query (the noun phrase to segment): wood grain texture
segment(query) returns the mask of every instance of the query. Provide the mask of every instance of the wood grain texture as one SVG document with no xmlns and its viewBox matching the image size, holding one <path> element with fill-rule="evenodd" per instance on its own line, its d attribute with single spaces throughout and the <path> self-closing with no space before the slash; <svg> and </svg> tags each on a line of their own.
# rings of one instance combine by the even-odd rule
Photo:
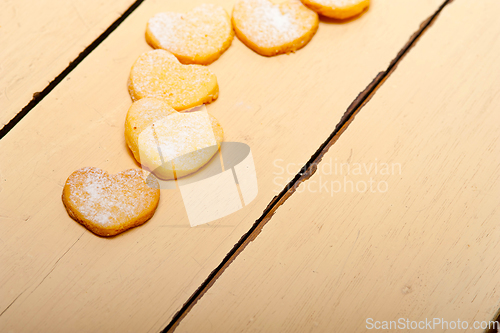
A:
<svg viewBox="0 0 500 333">
<path fill-rule="evenodd" d="M 383 85 L 324 156 L 315 174 L 301 185 L 270 221 L 191 310 L 177 328 L 175 332 L 367 332 L 366 319 L 371 318 L 375 321 L 397 321 L 401 318 L 416 322 L 438 318 L 450 321 L 465 320 L 471 329 L 459 331 L 482 332 L 473 328 L 474 321 L 492 320 L 500 305 L 500 209 L 500 113 L 500 66 L 498 59 L 500 48 L 500 23 L 496 14 L 500 9 L 500 2 L 493 0 L 475 2 L 456 0 L 447 7 Z M 370 177 L 375 181 L 372 192 L 362 184 L 369 186 Z M 434 332 L 442 332 L 446 326 L 436 325 Z M 384 162 L 389 164 L 389 172 L 382 172 Z M 393 327 L 392 331 L 411 331 Z M 283 171 L 276 167 L 277 177 Z"/>
<path fill-rule="evenodd" d="M 143 226 L 111 239 L 98 238 L 69 218 L 60 200 L 63 183 L 73 171 L 85 166 L 95 166 L 112 173 L 137 166 L 126 146 L 123 133 L 125 116 L 131 103 L 126 87 L 130 67 L 141 53 L 150 49 L 144 39 L 144 30 L 149 17 L 162 10 L 187 11 L 201 1 L 149 1 L 144 3 L 11 131 L 0 142 L 0 172 L 2 176 L 0 198 L 0 311 L 0 330 L 53 332 L 70 330 L 120 332 L 157 331 L 165 327 L 175 313 L 261 214 L 281 186 L 273 183 L 274 159 L 297 163 L 291 172 L 296 172 L 309 158 L 331 132 L 350 103 L 380 71 L 384 70 L 420 24 L 438 8 L 442 1 L 432 0 L 376 1 L 365 15 L 348 23 L 321 23 L 317 34 L 305 48 L 294 54 L 268 58 L 257 55 L 235 39 L 232 46 L 210 67 L 218 77 L 221 96 L 207 108 L 222 124 L 227 140 L 246 143 L 251 147 L 257 171 L 259 194 L 249 206 L 214 223 L 190 229 L 181 196 L 177 190 L 163 190 L 158 210 L 153 218 Z M 230 11 L 233 1 L 215 1 Z"/>
<path fill-rule="evenodd" d="M 0 129 L 13 118 L 33 98 L 33 94 L 41 91 L 58 75 L 89 45 L 135 2 L 132 0 L 103 1 L 99 0 L 81 0 L 73 1 L 59 0 L 41 1 L 19 0 L 3 0 L 0 5 Z"/>
</svg>

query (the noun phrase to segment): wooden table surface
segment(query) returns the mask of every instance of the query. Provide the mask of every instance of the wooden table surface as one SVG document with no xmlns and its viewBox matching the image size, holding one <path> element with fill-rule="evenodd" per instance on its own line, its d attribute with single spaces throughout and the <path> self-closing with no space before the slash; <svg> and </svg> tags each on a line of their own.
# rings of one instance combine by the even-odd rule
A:
<svg viewBox="0 0 500 333">
<path fill-rule="evenodd" d="M 126 146 L 123 134 L 125 114 L 131 103 L 125 84 L 133 61 L 150 48 L 143 37 L 147 19 L 159 11 L 186 11 L 205 1 L 147 0 L 137 7 L 40 101 L 0 139 L 0 332 L 157 332 L 164 329 L 181 332 L 355 332 L 367 330 L 367 321 L 394 321 L 404 317 L 413 322 L 436 318 L 467 321 L 472 333 L 474 321 L 493 321 L 500 306 L 499 236 L 500 162 L 499 134 L 500 78 L 500 26 L 498 1 L 438 0 L 374 0 L 367 13 L 349 22 L 322 21 L 313 41 L 297 53 L 269 58 L 259 56 L 236 39 L 224 55 L 208 67 L 218 76 L 220 99 L 207 106 L 224 127 L 225 140 L 249 144 L 255 162 L 259 191 L 256 200 L 239 211 L 211 223 L 191 228 L 178 190 L 162 190 L 160 204 L 154 217 L 144 225 L 112 238 L 98 238 L 68 217 L 60 198 L 64 182 L 71 172 L 85 166 L 95 166 L 112 173 L 139 167 Z M 59 4 L 37 8 L 12 2 L 0 3 L 0 40 L 9 47 L 0 49 L 0 122 L 6 123 L 27 105 L 34 93 L 41 90 L 133 3 L 129 1 L 102 3 L 95 1 Z M 22 15 L 36 17 L 30 31 L 12 29 Z M 230 12 L 234 1 L 212 0 Z M 48 51 L 40 57 L 29 46 Z M 304 175 L 297 174 L 307 164 L 313 164 Z M 287 190 L 287 182 L 295 177 L 295 186 Z M 371 180 L 376 188 L 362 190 Z M 90 28 L 82 32 L 83 22 Z"/>
<path fill-rule="evenodd" d="M 0 7 L 0 130 L 33 99 L 33 95 L 41 92 L 88 46 L 130 7 L 134 1 L 128 0 L 103 1 L 97 0 L 73 1 L 61 0 L 41 1 L 19 0 L 3 0 Z"/>
</svg>

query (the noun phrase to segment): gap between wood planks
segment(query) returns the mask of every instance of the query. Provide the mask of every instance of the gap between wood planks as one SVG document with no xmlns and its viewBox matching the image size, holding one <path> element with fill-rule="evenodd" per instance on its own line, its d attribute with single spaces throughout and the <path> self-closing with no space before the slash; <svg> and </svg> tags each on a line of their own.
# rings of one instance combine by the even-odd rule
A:
<svg viewBox="0 0 500 333">
<path fill-rule="evenodd" d="M 496 333 L 500 332 L 500 326 L 495 327 L 495 325 L 494 323 L 493 325 L 484 331 L 484 333 Z M 500 321 L 500 310 L 498 310 L 495 315 L 494 317 L 495 318 L 491 320 L 494 321 L 497 323 L 496 325 L 499 325 Z M 490 322 L 491 324 L 491 321 Z"/>
<path fill-rule="evenodd" d="M 435 21 L 443 9 L 454 0 L 445 0 L 432 16 L 423 22 L 418 30 L 411 36 L 406 44 L 391 62 L 386 70 L 379 73 L 357 97 L 349 106 L 334 130 L 296 175 L 279 194 L 270 203 L 263 212 L 261 216 L 228 253 L 222 261 L 192 295 L 178 312 L 174 316 L 162 333 L 169 333 L 174 331 L 180 322 L 194 306 L 199 299 L 203 296 L 225 270 L 245 248 L 249 243 L 256 239 L 262 229 L 272 217 L 278 208 L 293 194 L 300 184 L 308 180 L 317 171 L 317 166 L 333 144 L 337 141 L 340 136 L 347 128 L 361 109 L 372 97 L 383 84 L 388 77 L 393 73 L 397 66 L 425 32 Z"/>
<path fill-rule="evenodd" d="M 35 92 L 31 101 L 16 114 L 4 127 L 0 129 L 0 140 L 11 130 L 46 96 L 76 67 L 114 31 L 140 4 L 144 2 L 144 0 L 137 0 L 117 19 L 96 39 L 79 54 L 74 60 L 70 62 L 67 68 L 65 69 L 56 77 L 40 92 Z"/>
</svg>

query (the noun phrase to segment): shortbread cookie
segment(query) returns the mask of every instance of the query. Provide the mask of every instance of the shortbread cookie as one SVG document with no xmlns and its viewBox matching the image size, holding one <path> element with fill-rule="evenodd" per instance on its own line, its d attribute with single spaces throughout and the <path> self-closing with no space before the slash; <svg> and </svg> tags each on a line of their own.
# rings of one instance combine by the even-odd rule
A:
<svg viewBox="0 0 500 333">
<path fill-rule="evenodd" d="M 182 111 L 203 104 L 209 103 L 218 98 L 218 90 L 217 78 L 207 67 L 199 65 L 182 65 L 175 56 L 164 50 L 159 49 L 143 53 L 136 61 L 132 67 L 128 84 L 129 92 L 133 101 L 136 101 L 142 98 L 149 97 L 160 99 L 165 101 L 177 111 Z"/>
<path fill-rule="evenodd" d="M 371 0 L 302 0 L 303 4 L 320 14 L 331 18 L 340 19 L 347 19 L 355 16 L 361 14 L 369 5 Z"/>
<path fill-rule="evenodd" d="M 318 15 L 313 11 L 306 7 L 298 0 L 292 0 L 279 4 L 274 4 L 268 0 L 239 0 L 234 7 L 232 15 L 232 21 L 236 34 L 241 41 L 254 51 L 265 56 L 272 56 L 280 54 L 292 52 L 305 46 L 311 39 L 317 30 L 319 22 Z"/>
<path fill-rule="evenodd" d="M 142 169 L 132 169 L 124 171 L 112 176 L 100 169 L 92 167 L 86 167 L 73 172 L 67 180 L 63 190 L 62 199 L 67 211 L 72 218 L 94 233 L 101 236 L 113 236 L 144 223 L 152 217 L 158 205 L 160 194 L 159 185 L 156 178 L 150 177 L 145 181 Z"/>
<path fill-rule="evenodd" d="M 222 128 L 216 119 L 205 111 L 193 111 L 177 112 L 163 101 L 152 98 L 144 98 L 132 104 L 127 114 L 125 125 L 125 138 L 136 160 L 159 178 L 166 180 L 179 178 L 195 172 L 205 165 L 216 154 L 223 139 L 223 132 Z"/>
<path fill-rule="evenodd" d="M 167 50 L 177 57 L 182 64 L 199 64 L 206 65 L 211 63 L 218 59 L 222 53 L 227 50 L 231 44 L 234 34 L 232 27 L 230 18 L 226 11 L 221 7 L 213 4 L 203 4 L 184 14 L 171 12 L 158 13 L 148 21 L 146 32 L 146 40 L 152 47 Z"/>
</svg>

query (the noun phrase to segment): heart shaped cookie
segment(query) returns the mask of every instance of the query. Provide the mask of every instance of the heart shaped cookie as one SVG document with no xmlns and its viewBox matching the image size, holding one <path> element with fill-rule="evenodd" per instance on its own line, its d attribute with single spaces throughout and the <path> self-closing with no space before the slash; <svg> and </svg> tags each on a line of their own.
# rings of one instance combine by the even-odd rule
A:
<svg viewBox="0 0 500 333">
<path fill-rule="evenodd" d="M 254 51 L 265 56 L 272 56 L 280 54 L 292 52 L 303 47 L 310 41 L 317 30 L 319 22 L 318 15 L 313 11 L 306 7 L 298 0 L 292 0 L 279 4 L 274 4 L 268 0 L 239 0 L 234 7 L 232 15 L 232 21 L 236 34 L 241 41 Z"/>
<path fill-rule="evenodd" d="M 146 30 L 146 40 L 152 47 L 167 50 L 177 57 L 182 64 L 198 64 L 207 65 L 218 59 L 223 52 L 230 46 L 234 35 L 230 18 L 226 11 L 222 7 L 212 4 L 203 4 L 184 14 L 171 12 L 159 13 L 152 17 L 148 22 Z"/>
<path fill-rule="evenodd" d="M 302 0 L 302 3 L 311 9 L 320 14 L 331 18 L 340 19 L 347 19 L 355 16 L 361 14 L 369 5 L 371 0 Z"/>
<path fill-rule="evenodd" d="M 204 110 L 194 111 L 177 112 L 163 101 L 152 98 L 145 98 L 133 103 L 127 114 L 125 125 L 125 135 L 126 141 L 136 160 L 152 172 L 159 178 L 166 180 L 183 177 L 200 169 L 216 154 L 223 139 L 223 131 L 218 121 Z"/>
<path fill-rule="evenodd" d="M 143 177 L 143 171 L 139 169 L 132 169 L 121 172 L 115 175 L 111 175 L 100 169 L 92 167 L 86 167 L 73 172 L 67 180 L 63 190 L 62 199 L 67 211 L 71 217 L 94 233 L 101 236 L 113 236 L 144 223 L 152 217 L 158 205 L 160 194 L 159 185 L 155 178 L 149 176 L 146 181 Z"/>
<path fill-rule="evenodd" d="M 207 67 L 199 65 L 182 65 L 175 56 L 164 50 L 154 50 L 142 54 L 136 61 L 132 67 L 128 84 L 129 92 L 133 101 L 136 101 L 142 98 L 149 97 L 160 99 L 165 101 L 177 111 L 182 111 L 203 104 L 209 103 L 218 98 L 218 90 L 217 78 Z"/>
</svg>

